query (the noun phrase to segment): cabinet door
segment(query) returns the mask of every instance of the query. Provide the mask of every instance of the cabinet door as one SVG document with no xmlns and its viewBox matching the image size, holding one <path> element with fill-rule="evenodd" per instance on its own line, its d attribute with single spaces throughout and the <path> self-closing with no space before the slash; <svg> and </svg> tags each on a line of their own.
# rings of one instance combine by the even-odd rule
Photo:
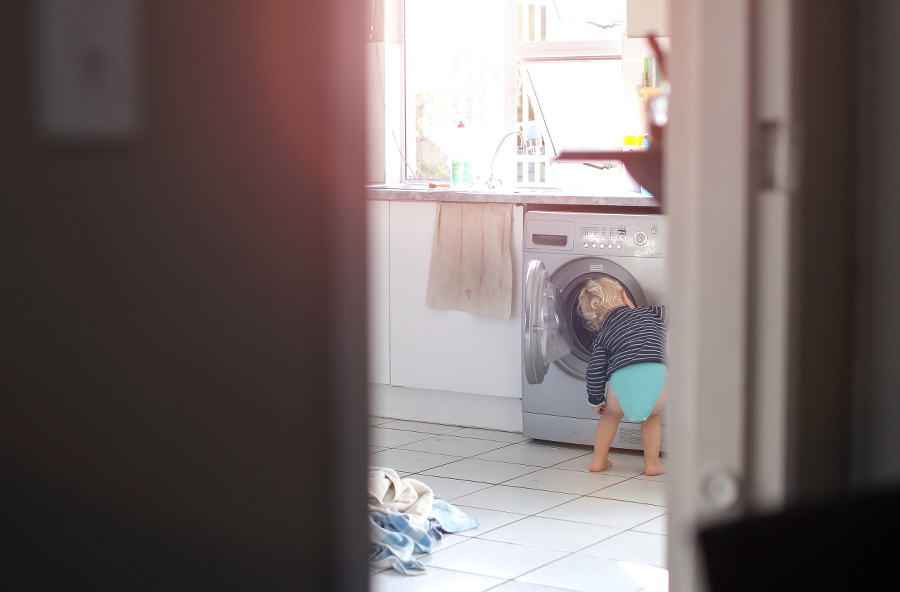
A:
<svg viewBox="0 0 900 592">
<path fill-rule="evenodd" d="M 457 311 L 432 309 L 425 306 L 436 210 L 436 203 L 390 202 L 390 314 L 391 384 L 397 386 L 520 398 L 522 378 L 521 345 L 521 315 L 522 207 L 514 206 L 512 247 L 513 275 L 513 316 L 506 320 Z"/>
<path fill-rule="evenodd" d="M 369 201 L 367 205 L 368 213 L 367 224 L 368 288 L 369 312 L 368 327 L 368 348 L 369 382 L 381 384 L 391 384 L 390 366 L 390 316 L 389 293 L 390 268 L 389 245 L 390 240 L 389 227 L 390 204 L 386 201 Z"/>
</svg>

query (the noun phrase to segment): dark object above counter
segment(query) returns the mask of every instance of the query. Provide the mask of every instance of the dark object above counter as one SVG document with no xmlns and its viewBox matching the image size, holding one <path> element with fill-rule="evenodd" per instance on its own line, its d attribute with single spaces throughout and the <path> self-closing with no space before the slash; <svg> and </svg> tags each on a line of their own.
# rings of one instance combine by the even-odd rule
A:
<svg viewBox="0 0 900 592">
<path fill-rule="evenodd" d="M 607 161 L 614 160 L 623 163 L 632 177 L 649 192 L 658 198 L 662 197 L 662 149 L 654 144 L 646 151 L 582 151 L 563 152 L 557 157 L 556 161 L 575 161 L 587 163 L 593 161 Z"/>
</svg>

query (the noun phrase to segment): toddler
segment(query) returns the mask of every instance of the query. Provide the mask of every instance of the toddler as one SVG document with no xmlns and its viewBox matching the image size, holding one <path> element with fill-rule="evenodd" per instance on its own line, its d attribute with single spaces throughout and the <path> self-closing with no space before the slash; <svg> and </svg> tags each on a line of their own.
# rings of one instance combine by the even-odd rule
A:
<svg viewBox="0 0 900 592">
<path fill-rule="evenodd" d="M 666 308 L 654 306 L 635 307 L 621 284 L 609 276 L 587 281 L 579 296 L 579 311 L 589 324 L 599 331 L 593 343 L 592 354 L 586 373 L 588 402 L 600 417 L 595 437 L 595 445 L 589 468 L 593 472 L 603 471 L 611 466 L 608 454 L 622 416 L 641 423 L 641 437 L 643 445 L 645 474 L 658 476 L 667 470 L 660 458 L 660 449 L 662 428 L 660 414 L 666 400 Z"/>
</svg>

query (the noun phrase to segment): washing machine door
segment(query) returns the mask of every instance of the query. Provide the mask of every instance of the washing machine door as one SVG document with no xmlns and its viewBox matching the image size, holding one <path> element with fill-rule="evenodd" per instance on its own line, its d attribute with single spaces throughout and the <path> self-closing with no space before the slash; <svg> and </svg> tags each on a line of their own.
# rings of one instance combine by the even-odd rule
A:
<svg viewBox="0 0 900 592">
<path fill-rule="evenodd" d="M 531 384 L 538 384 L 542 382 L 552 362 L 569 354 L 571 350 L 570 330 L 566 316 L 563 312 L 561 292 L 552 282 L 543 262 L 538 259 L 530 262 L 526 275 L 525 288 L 523 345 L 524 358 L 523 363 L 526 379 Z"/>
</svg>

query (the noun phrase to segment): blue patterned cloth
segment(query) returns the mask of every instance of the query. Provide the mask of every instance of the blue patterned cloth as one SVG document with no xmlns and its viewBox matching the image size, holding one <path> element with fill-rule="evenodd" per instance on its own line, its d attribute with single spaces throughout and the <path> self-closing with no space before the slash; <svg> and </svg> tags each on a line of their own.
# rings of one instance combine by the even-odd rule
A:
<svg viewBox="0 0 900 592">
<path fill-rule="evenodd" d="M 422 525 L 413 524 L 405 514 L 388 511 L 370 512 L 369 532 L 372 543 L 370 562 L 377 567 L 389 567 L 408 575 L 420 575 L 425 573 L 425 566 L 414 556 L 432 551 L 435 543 L 441 539 L 444 532 L 454 533 L 477 527 L 479 522 L 446 501 L 435 499 L 427 521 Z"/>
</svg>

